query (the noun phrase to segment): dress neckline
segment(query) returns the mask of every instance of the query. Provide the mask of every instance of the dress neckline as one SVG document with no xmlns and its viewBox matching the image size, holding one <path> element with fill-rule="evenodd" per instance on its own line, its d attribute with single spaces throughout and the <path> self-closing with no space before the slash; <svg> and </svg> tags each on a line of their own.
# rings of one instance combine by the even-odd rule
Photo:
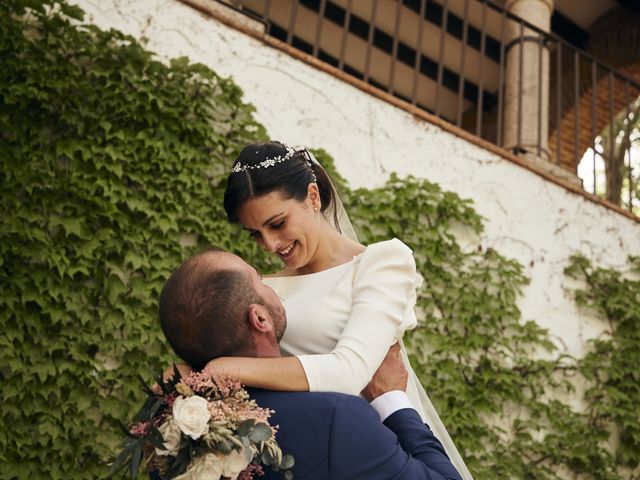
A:
<svg viewBox="0 0 640 480">
<path fill-rule="evenodd" d="M 274 280 L 276 281 L 280 279 L 295 279 L 314 278 L 322 275 L 326 273 L 333 272 L 350 265 L 359 257 L 363 255 L 367 250 L 370 246 L 365 246 L 365 248 L 360 254 L 354 255 L 352 259 L 344 263 L 316 272 L 305 274 L 298 275 L 274 276 L 267 276 L 263 278 L 268 281 Z"/>
</svg>

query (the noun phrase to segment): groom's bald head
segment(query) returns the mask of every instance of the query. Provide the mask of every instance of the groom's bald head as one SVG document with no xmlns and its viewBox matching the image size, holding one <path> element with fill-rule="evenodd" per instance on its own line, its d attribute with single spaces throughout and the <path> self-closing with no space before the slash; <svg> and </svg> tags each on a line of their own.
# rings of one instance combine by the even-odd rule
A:
<svg viewBox="0 0 640 480">
<path fill-rule="evenodd" d="M 250 268 L 238 257 L 225 252 L 210 250 L 193 256 L 182 264 L 171 276 L 161 292 L 159 304 L 159 315 L 163 331 L 176 354 L 196 369 L 200 370 L 212 359 L 223 356 L 254 356 L 255 348 L 246 316 L 250 305 L 262 301 L 243 269 L 243 264 Z"/>
</svg>

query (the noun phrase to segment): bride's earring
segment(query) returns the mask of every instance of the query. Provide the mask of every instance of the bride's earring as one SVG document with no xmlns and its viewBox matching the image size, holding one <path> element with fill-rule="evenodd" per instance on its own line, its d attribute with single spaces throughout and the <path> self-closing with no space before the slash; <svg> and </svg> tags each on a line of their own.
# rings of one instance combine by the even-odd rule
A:
<svg viewBox="0 0 640 480">
<path fill-rule="evenodd" d="M 317 216 L 318 214 L 318 208 L 314 208 L 314 215 Z"/>
</svg>

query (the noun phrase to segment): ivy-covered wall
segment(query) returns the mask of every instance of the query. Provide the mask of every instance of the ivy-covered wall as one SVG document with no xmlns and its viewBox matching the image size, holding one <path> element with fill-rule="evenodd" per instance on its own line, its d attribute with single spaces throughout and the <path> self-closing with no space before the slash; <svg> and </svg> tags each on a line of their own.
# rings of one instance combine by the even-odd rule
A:
<svg viewBox="0 0 640 480">
<path fill-rule="evenodd" d="M 206 244 L 215 244 L 250 257 L 259 257 L 255 247 L 225 222 L 219 195 L 228 162 L 246 143 L 266 136 L 263 128 L 253 120 L 251 107 L 242 103 L 239 87 L 203 67 L 178 58 L 165 66 L 133 40 L 115 31 L 101 31 L 91 26 L 75 27 L 83 12 L 65 2 L 11 0 L 0 2 L 0 151 L 2 166 L 0 174 L 0 260 L 0 364 L 2 375 L 0 400 L 0 478 L 100 478 L 119 438 L 118 420 L 127 420 L 140 395 L 139 374 L 149 380 L 149 373 L 171 360 L 156 319 L 157 296 L 167 276 L 190 253 Z"/>
<path fill-rule="evenodd" d="M 184 55 L 205 64 L 222 76 L 233 78 L 245 93 L 245 99 L 256 108 L 256 117 L 272 136 L 294 145 L 309 145 L 325 149 L 335 160 L 338 169 L 353 187 L 380 187 L 394 171 L 401 177 L 411 175 L 437 183 L 444 189 L 473 200 L 477 212 L 485 218 L 482 244 L 519 261 L 530 280 L 518 303 L 524 318 L 532 319 L 549 330 L 553 341 L 571 355 L 584 355 L 587 340 L 604 329 L 605 325 L 596 316 L 579 311 L 563 284 L 563 269 L 567 258 L 575 252 L 580 252 L 604 267 L 624 268 L 628 254 L 640 255 L 640 224 L 549 181 L 468 139 L 463 138 L 384 100 L 366 91 L 312 63 L 251 36 L 189 6 L 188 0 L 71 0 L 86 9 L 91 21 L 105 28 L 115 27 L 132 35 L 165 59 Z M 217 0 L 202 0 L 200 6 L 218 5 Z M 234 22 L 230 15 L 225 21 Z"/>
<path fill-rule="evenodd" d="M 8 0 L 0 4 L 0 170 L 2 222 L 0 226 L 0 478 L 101 478 L 120 438 L 118 420 L 127 421 L 141 397 L 138 376 L 147 379 L 171 360 L 156 319 L 157 294 L 170 272 L 193 251 L 211 244 L 236 252 L 268 272 L 278 267 L 246 235 L 226 223 L 220 205 L 224 179 L 230 161 L 245 143 L 268 137 L 235 83 L 183 58 L 163 64 L 130 37 L 79 23 L 83 12 L 61 0 Z M 483 221 L 469 202 L 425 180 L 393 177 L 378 189 L 353 189 L 339 179 L 345 203 L 365 243 L 397 235 L 414 249 L 419 268 L 426 280 L 420 296 L 421 325 L 408 339 L 414 365 L 476 478 L 560 479 L 560 471 L 595 479 L 634 478 L 626 467 L 637 467 L 640 457 L 637 332 L 640 325 L 640 283 L 615 271 L 595 268 L 585 258 L 572 259 L 567 273 L 585 283 L 577 301 L 607 319 L 611 328 L 584 359 L 568 359 L 554 351 L 547 332 L 533 322 L 523 322 L 515 300 L 527 282 L 523 266 L 478 242 L 476 248 L 461 248 L 454 231 L 480 239 Z M 586 382 L 586 411 L 580 414 L 559 400 L 577 376 Z M 319 159 L 340 179 L 327 152 L 317 151 Z"/>
</svg>

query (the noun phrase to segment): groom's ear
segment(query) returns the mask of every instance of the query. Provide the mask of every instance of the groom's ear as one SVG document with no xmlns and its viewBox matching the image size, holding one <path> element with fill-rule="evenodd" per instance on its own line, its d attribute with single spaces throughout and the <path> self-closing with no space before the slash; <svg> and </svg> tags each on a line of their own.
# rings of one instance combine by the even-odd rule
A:
<svg viewBox="0 0 640 480">
<path fill-rule="evenodd" d="M 273 322 L 267 310 L 263 305 L 257 304 L 251 304 L 248 309 L 247 318 L 251 330 L 260 333 L 266 333 L 273 330 Z"/>
</svg>

